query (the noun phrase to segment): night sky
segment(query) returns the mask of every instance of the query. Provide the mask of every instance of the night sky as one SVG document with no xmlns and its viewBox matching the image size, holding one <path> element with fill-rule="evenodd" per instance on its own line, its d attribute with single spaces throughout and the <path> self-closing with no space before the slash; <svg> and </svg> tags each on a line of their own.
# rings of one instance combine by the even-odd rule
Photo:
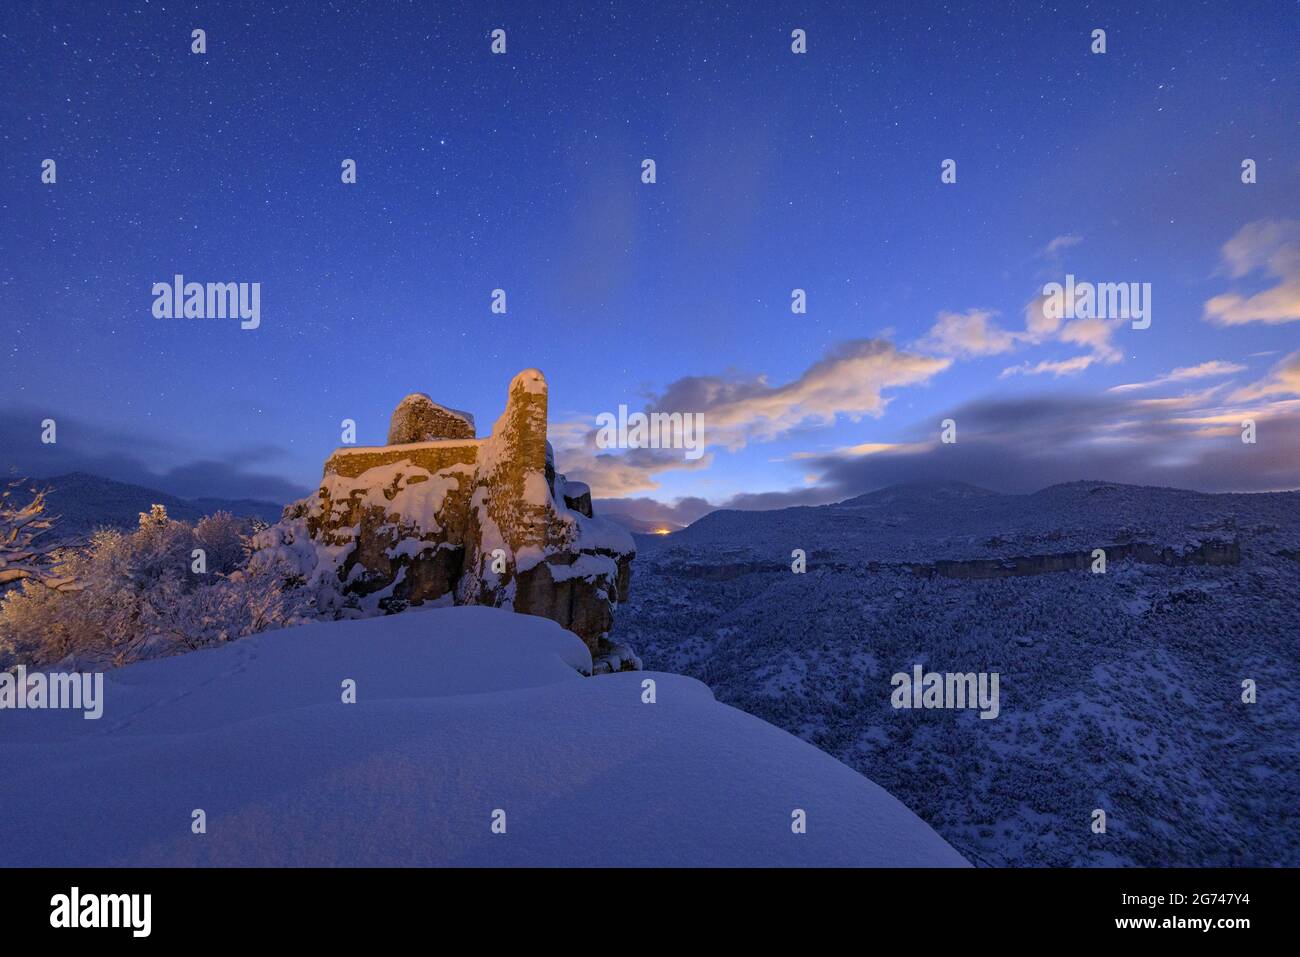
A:
<svg viewBox="0 0 1300 957">
<path fill-rule="evenodd" d="M 955 479 L 1015 492 L 1084 477 L 1229 491 L 1300 487 L 1300 3 L 1271 2 L 1075 4 L 803 3 L 23 3 L 0 2 L 0 324 L 4 362 L 0 465 L 36 477 L 80 468 L 182 494 L 286 499 L 311 489 L 346 417 L 357 420 L 359 444 L 382 444 L 393 405 L 413 390 L 476 415 L 481 436 L 501 411 L 510 377 L 530 366 L 547 374 L 558 466 L 602 497 L 650 499 L 608 507 L 683 522 L 720 503 L 760 506 L 831 501 L 897 481 Z M 708 454 L 693 463 L 678 453 L 597 454 L 590 441 L 596 415 L 622 405 L 704 412 Z M 1068 273 L 1093 282 L 1151 282 L 1153 324 L 1035 322 L 1036 295 Z M 151 286 L 178 273 L 198 282 L 261 282 L 261 322 L 154 319 Z M 941 419 L 956 419 L 958 444 L 937 443 Z M 42 419 L 59 422 L 57 446 L 39 443 Z M 1256 445 L 1239 441 L 1244 416 L 1259 420 Z M 793 288 L 807 290 L 808 314 L 791 314 Z M 357 184 L 339 182 L 344 158 L 357 160 Z M 808 53 L 791 53 L 792 29 L 807 30 Z M 957 183 L 940 183 L 940 162 L 957 160 Z M 192 29 L 207 30 L 207 54 L 191 53 Z M 1092 29 L 1106 29 L 1107 53 L 1090 53 Z M 507 290 L 507 315 L 489 310 L 496 287 Z M 489 51 L 494 28 L 506 29 L 507 53 Z M 57 161 L 57 184 L 41 183 L 43 159 Z M 642 159 L 656 160 L 657 183 L 641 183 Z M 1258 183 L 1241 183 L 1244 158 L 1256 160 Z"/>
</svg>

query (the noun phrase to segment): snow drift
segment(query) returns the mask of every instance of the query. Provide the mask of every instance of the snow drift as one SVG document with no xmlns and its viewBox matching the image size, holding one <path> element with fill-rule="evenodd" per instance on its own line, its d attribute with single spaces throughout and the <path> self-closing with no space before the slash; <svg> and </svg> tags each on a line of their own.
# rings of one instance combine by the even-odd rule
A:
<svg viewBox="0 0 1300 957">
<path fill-rule="evenodd" d="M 248 865 L 781 865 L 960 866 L 966 862 L 922 821 L 882 789 L 834 759 L 751 715 L 718 703 L 699 681 L 671 674 L 631 672 L 584 679 L 591 653 L 579 638 L 548 619 L 468 605 L 379 618 L 318 624 L 263 634 L 184 656 L 135 664 L 106 674 L 104 717 L 86 722 L 79 712 L 0 711 L 0 755 L 7 770 L 0 789 L 5 824 L 0 863 L 15 866 Z M 793 810 L 807 812 L 807 834 L 792 833 Z M 356 704 L 342 703 L 344 679 L 355 680 Z M 206 834 L 191 833 L 194 810 L 206 814 Z M 643 680 L 656 681 L 656 703 L 643 703 Z M 492 833 L 493 813 L 505 811 L 506 833 Z"/>
</svg>

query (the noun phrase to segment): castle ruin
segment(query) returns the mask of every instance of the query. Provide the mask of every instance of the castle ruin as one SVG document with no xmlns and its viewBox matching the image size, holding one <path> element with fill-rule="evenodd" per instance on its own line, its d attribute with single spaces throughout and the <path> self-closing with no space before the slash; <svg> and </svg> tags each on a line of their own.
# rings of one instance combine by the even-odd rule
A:
<svg viewBox="0 0 1300 957">
<path fill-rule="evenodd" d="M 632 670 L 640 666 L 631 650 L 610 640 L 615 605 L 628 597 L 635 546 L 627 530 L 593 515 L 589 488 L 557 474 L 547 437 L 547 383 L 539 370 L 527 369 L 511 380 L 504 412 L 487 438 L 477 438 L 472 416 L 437 404 L 421 392 L 407 396 L 394 410 L 386 446 L 339 448 L 328 458 L 317 494 L 287 508 L 283 521 L 262 534 L 261 547 L 295 551 L 300 565 L 306 551 L 312 563 L 306 578 L 324 592 L 318 602 L 326 612 L 332 602 L 338 615 L 393 612 L 424 603 L 483 604 L 550 618 L 584 639 L 599 670 Z"/>
</svg>

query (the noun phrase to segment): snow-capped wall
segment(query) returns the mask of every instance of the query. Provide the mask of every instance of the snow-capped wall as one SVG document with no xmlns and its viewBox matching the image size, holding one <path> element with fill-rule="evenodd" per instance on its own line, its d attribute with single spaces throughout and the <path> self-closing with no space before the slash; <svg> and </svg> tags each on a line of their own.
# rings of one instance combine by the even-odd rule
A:
<svg viewBox="0 0 1300 957">
<path fill-rule="evenodd" d="M 475 437 L 475 423 L 472 414 L 438 405 L 425 393 L 413 393 L 406 396 L 399 404 L 392 415 L 387 441 L 389 445 L 445 439 L 471 439 Z"/>
<path fill-rule="evenodd" d="M 472 417 L 440 406 L 419 392 L 406 397 L 394 412 L 388 446 L 338 448 L 328 459 L 317 495 L 289 506 L 281 523 L 259 534 L 256 543 L 266 558 L 289 559 L 305 586 L 317 589 L 317 607 L 323 616 L 346 617 L 389 612 L 428 602 L 489 605 L 550 618 L 579 635 L 591 650 L 598 670 L 622 670 L 640 667 L 634 653 L 609 641 L 615 604 L 627 598 L 635 547 L 629 534 L 618 526 L 593 516 L 589 489 L 556 473 L 547 441 L 547 384 L 540 371 L 529 368 L 511 380 L 505 410 L 488 438 L 474 438 Z"/>
</svg>

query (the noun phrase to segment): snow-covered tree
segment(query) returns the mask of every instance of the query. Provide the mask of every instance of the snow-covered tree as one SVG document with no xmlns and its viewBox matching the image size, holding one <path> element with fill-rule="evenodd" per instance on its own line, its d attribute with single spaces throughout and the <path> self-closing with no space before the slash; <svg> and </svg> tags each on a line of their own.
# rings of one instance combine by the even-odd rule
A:
<svg viewBox="0 0 1300 957">
<path fill-rule="evenodd" d="M 30 499 L 21 504 L 14 494 L 23 490 L 24 482 L 11 482 L 0 495 L 0 586 L 20 581 L 32 581 L 46 587 L 65 590 L 73 587 L 73 582 L 61 569 L 57 557 L 59 545 L 46 538 L 56 519 L 46 513 L 46 490 L 31 488 L 25 490 Z"/>
<path fill-rule="evenodd" d="M 249 551 L 248 532 L 257 530 L 228 512 L 220 511 L 199 520 L 194 529 L 194 533 L 198 546 L 205 550 L 208 571 L 228 575 L 244 564 Z"/>
<path fill-rule="evenodd" d="M 160 505 L 148 512 L 141 514 L 138 528 L 129 534 L 114 530 L 99 530 L 86 547 L 71 551 L 62 567 L 79 588 L 65 594 L 26 579 L 0 601 L 0 668 L 12 662 L 42 665 L 71 658 L 86 665 L 113 666 L 144 658 L 158 657 L 219 643 L 301 620 L 303 594 L 284 587 L 287 571 L 269 557 L 249 568 L 243 559 L 245 542 L 238 522 L 227 515 L 215 515 L 194 526 L 170 519 Z M 207 570 L 197 574 L 191 562 L 195 547 L 208 551 Z"/>
</svg>

